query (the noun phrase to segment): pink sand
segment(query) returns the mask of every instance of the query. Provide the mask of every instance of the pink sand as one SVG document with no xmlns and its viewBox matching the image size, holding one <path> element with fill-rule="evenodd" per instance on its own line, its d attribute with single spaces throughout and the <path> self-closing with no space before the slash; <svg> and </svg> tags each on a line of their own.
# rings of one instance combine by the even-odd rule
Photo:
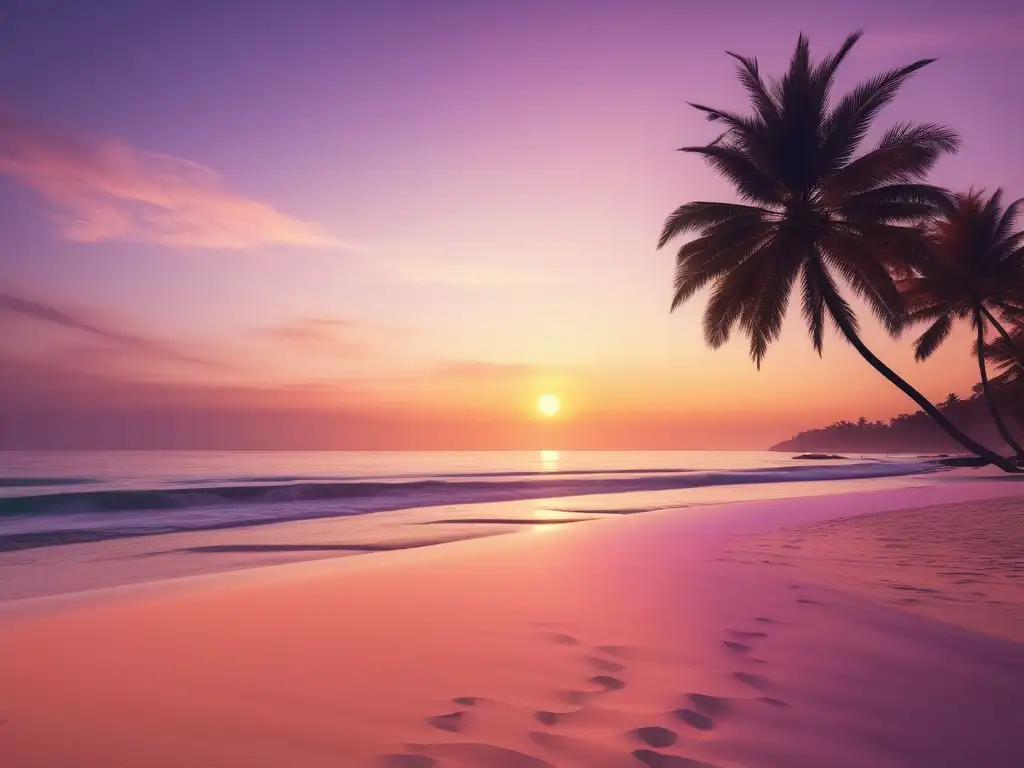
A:
<svg viewBox="0 0 1024 768">
<path fill-rule="evenodd" d="M 1024 494 L 1020 483 L 947 481 L 925 488 L 668 511 L 386 554 L 312 562 L 9 603 L 0 614 L 0 757 L 4 766 L 112 767 L 117 766 L 383 766 L 398 768 L 476 766 L 492 768 L 697 766 L 1024 766 L 1024 645 L 956 626 L 956 617 L 922 617 L 837 589 L 829 568 L 759 553 L 759 538 L 784 526 L 943 502 L 959 504 L 965 532 L 980 524 L 971 513 L 980 498 Z"/>
</svg>

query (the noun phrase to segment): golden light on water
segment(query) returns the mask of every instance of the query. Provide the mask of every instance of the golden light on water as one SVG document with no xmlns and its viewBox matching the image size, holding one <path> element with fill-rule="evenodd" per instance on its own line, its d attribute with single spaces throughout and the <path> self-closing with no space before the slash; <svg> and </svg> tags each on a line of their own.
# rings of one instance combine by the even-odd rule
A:
<svg viewBox="0 0 1024 768">
<path fill-rule="evenodd" d="M 560 409 L 560 399 L 554 394 L 547 393 L 540 396 L 537 405 L 537 409 L 540 414 L 546 417 L 551 417 L 556 415 Z"/>
<path fill-rule="evenodd" d="M 533 516 L 539 523 L 530 527 L 530 531 L 538 533 L 545 532 L 550 532 L 563 526 L 546 521 L 561 521 L 566 519 L 566 515 L 559 511 L 546 508 L 538 508 L 533 511 Z"/>
<path fill-rule="evenodd" d="M 542 450 L 540 453 L 540 458 L 541 470 L 544 472 L 553 472 L 559 470 L 559 452 L 556 450 Z"/>
</svg>

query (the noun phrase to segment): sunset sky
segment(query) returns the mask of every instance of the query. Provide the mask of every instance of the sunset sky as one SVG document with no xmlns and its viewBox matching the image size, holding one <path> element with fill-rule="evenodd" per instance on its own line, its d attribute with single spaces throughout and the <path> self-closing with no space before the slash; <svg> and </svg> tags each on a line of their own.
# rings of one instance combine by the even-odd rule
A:
<svg viewBox="0 0 1024 768">
<path fill-rule="evenodd" d="M 152 3 L 9 0 L 0 11 L 0 427 L 1 447 L 420 448 L 757 448 L 838 418 L 886 418 L 913 405 L 832 335 L 820 360 L 811 348 L 797 308 L 758 372 L 741 338 L 719 351 L 705 349 L 699 325 L 703 296 L 669 315 L 673 253 L 654 249 L 663 219 L 676 205 L 696 199 L 732 199 L 728 187 L 696 159 L 672 150 L 712 139 L 716 132 L 686 102 L 745 107 L 726 49 L 758 56 L 767 73 L 782 69 L 801 29 L 821 56 L 857 28 L 867 33 L 841 74 L 841 86 L 921 57 L 941 58 L 912 81 L 878 126 L 906 119 L 947 122 L 964 136 L 960 155 L 942 161 L 932 179 L 955 189 L 1004 186 L 1012 198 L 1024 195 L 1024 14 L 1013 1 L 795 2 L 380 0 L 371 3 L 205 2 Z M 953 391 L 966 395 L 977 378 L 966 328 L 926 364 L 914 364 L 909 340 L 890 342 L 865 313 L 866 338 L 880 356 L 936 401 Z M 543 392 L 561 397 L 561 414 L 542 421 L 535 406 Z"/>
</svg>

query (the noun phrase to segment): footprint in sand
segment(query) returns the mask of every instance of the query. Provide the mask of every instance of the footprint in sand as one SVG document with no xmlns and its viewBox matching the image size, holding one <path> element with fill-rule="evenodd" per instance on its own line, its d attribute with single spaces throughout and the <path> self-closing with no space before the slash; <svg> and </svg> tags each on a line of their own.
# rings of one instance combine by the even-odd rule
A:
<svg viewBox="0 0 1024 768">
<path fill-rule="evenodd" d="M 752 646 L 747 644 L 734 641 L 723 641 L 723 643 L 729 650 L 740 653 L 745 653 L 752 650 Z"/>
<path fill-rule="evenodd" d="M 534 718 L 541 723 L 548 726 L 553 726 L 557 724 L 559 717 L 557 713 L 546 711 L 536 711 L 534 714 Z"/>
<path fill-rule="evenodd" d="M 563 633 L 551 632 L 553 633 L 547 633 L 547 639 L 551 642 L 558 645 L 573 646 L 579 645 L 580 641 L 575 637 L 571 635 Z"/>
<path fill-rule="evenodd" d="M 433 768 L 438 765 L 436 760 L 427 756 L 411 754 L 394 754 L 383 756 L 381 764 L 384 768 Z"/>
<path fill-rule="evenodd" d="M 733 672 L 734 677 L 745 684 L 758 690 L 769 690 L 773 685 L 763 676 L 751 673 L 741 671 Z"/>
<path fill-rule="evenodd" d="M 789 708 L 792 706 L 783 700 L 768 696 L 763 696 L 758 698 L 758 701 L 777 708 Z"/>
<path fill-rule="evenodd" d="M 574 706 L 580 706 L 584 704 L 589 692 L 576 690 L 563 690 L 554 692 L 554 696 L 559 700 L 567 704 Z"/>
<path fill-rule="evenodd" d="M 480 700 L 479 698 L 470 696 L 466 696 L 464 697 L 457 697 L 452 699 L 453 702 L 462 706 L 475 706 Z"/>
<path fill-rule="evenodd" d="M 639 749 L 630 753 L 639 761 L 650 768 L 718 768 L 711 764 L 689 758 L 659 753 L 649 749 Z"/>
<path fill-rule="evenodd" d="M 584 659 L 599 671 L 613 673 L 621 672 L 625 670 L 626 666 L 618 662 L 593 655 L 588 655 Z"/>
<path fill-rule="evenodd" d="M 822 606 L 826 604 L 821 601 L 813 599 L 801 598 L 796 600 L 797 603 L 802 604 Z"/>
<path fill-rule="evenodd" d="M 559 700 L 573 706 L 583 706 L 589 697 L 623 689 L 626 685 L 625 681 L 609 675 L 598 675 L 592 677 L 587 681 L 591 687 L 585 690 L 567 690 L 557 691 L 553 694 Z"/>
<path fill-rule="evenodd" d="M 728 701 L 723 698 L 705 694 L 697 693 L 691 693 L 686 695 L 697 711 L 710 717 L 722 717 L 729 713 L 731 707 Z"/>
<path fill-rule="evenodd" d="M 617 658 L 628 659 L 636 656 L 635 650 L 627 646 L 609 645 L 596 646 L 596 650 L 607 655 Z"/>
<path fill-rule="evenodd" d="M 647 746 L 662 748 L 671 746 L 677 742 L 678 738 L 677 734 L 670 729 L 658 726 L 648 726 L 637 728 L 629 733 Z"/>
<path fill-rule="evenodd" d="M 733 637 L 742 640 L 751 640 L 762 639 L 768 637 L 767 633 L 760 631 L 749 631 L 729 630 L 728 634 Z"/>
<path fill-rule="evenodd" d="M 759 616 L 755 617 L 755 621 L 762 623 L 773 624 L 778 622 L 768 617 Z"/>
<path fill-rule="evenodd" d="M 438 716 L 434 716 L 427 718 L 427 723 L 436 728 L 444 731 L 456 733 L 460 731 L 464 715 L 462 711 L 458 711 Z"/>
<path fill-rule="evenodd" d="M 431 745 L 425 749 L 443 759 L 450 758 L 460 765 L 491 766 L 506 768 L 557 768 L 553 764 L 524 752 L 486 743 L 445 743 Z"/>
<path fill-rule="evenodd" d="M 589 682 L 599 687 L 604 691 L 613 691 L 622 689 L 627 685 L 624 681 L 618 678 L 608 675 L 599 675 L 590 678 Z"/>
<path fill-rule="evenodd" d="M 685 723 L 695 729 L 703 731 L 708 731 L 714 729 L 715 725 L 714 720 L 710 717 L 690 709 L 683 708 L 675 710 L 672 714 Z"/>
</svg>

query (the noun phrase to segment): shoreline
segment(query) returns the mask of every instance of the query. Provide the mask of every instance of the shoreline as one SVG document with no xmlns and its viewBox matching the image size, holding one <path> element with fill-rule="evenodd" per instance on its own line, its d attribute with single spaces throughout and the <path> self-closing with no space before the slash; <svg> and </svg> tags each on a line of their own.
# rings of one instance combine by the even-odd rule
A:
<svg viewBox="0 0 1024 768">
<path fill-rule="evenodd" d="M 675 469 L 654 468 L 629 470 L 612 469 L 527 472 L 486 472 L 421 476 L 363 476 L 344 480 L 286 477 L 241 479 L 230 485 L 185 484 L 181 486 L 23 492 L 0 497 L 0 552 L 173 533 L 227 530 L 282 523 L 343 518 L 465 504 L 491 504 L 583 496 L 605 496 L 613 494 L 678 494 L 710 488 L 802 482 L 833 482 L 906 477 L 945 469 L 919 460 L 890 461 L 879 460 L 807 465 L 801 463 L 750 467 Z"/>
<path fill-rule="evenodd" d="M 758 558 L 736 557 L 736 546 L 750 547 L 806 526 L 833 525 L 944 502 L 958 505 L 969 531 L 974 507 L 998 496 L 1024 501 L 1024 485 L 946 475 L 941 482 L 919 487 L 666 510 L 364 557 L 318 560 L 16 601 L 0 606 L 0 751 L 20 767 L 71 765 L 82 768 L 128 765 L 434 768 L 623 768 L 701 766 L 1010 766 L 1024 763 L 1024 744 L 1013 729 L 1024 706 L 1024 645 L 912 614 L 829 585 L 806 563 L 783 564 L 774 550 Z"/>
<path fill-rule="evenodd" d="M 0 551 L 0 602 L 83 590 L 311 560 L 389 554 L 400 550 L 496 535 L 531 532 L 539 527 L 677 509 L 793 498 L 814 497 L 931 486 L 941 477 L 953 478 L 949 470 L 918 475 L 900 475 L 863 479 L 793 481 L 784 483 L 713 485 L 671 491 L 603 494 L 426 507 L 223 528 L 161 533 L 4 551 Z"/>
</svg>

